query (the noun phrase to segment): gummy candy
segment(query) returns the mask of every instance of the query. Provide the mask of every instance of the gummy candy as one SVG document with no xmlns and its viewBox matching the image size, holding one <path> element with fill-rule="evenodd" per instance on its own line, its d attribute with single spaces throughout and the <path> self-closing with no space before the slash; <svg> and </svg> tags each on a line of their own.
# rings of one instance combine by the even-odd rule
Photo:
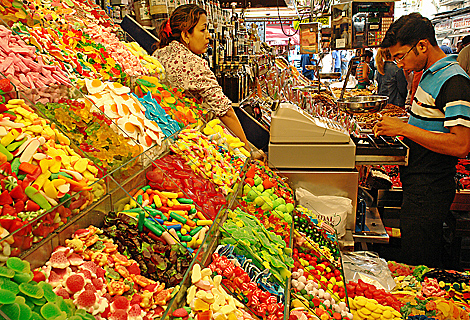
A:
<svg viewBox="0 0 470 320">
<path fill-rule="evenodd" d="M 16 303 L 12 303 L 8 304 L 4 304 L 0 309 L 2 311 L 12 320 L 22 320 L 20 317 L 20 308 L 18 304 Z"/>
<path fill-rule="evenodd" d="M 42 288 L 36 284 L 25 282 L 26 283 L 21 283 L 19 286 L 19 290 L 24 294 L 29 297 L 36 299 L 40 299 L 44 297 L 44 292 Z"/>
<path fill-rule="evenodd" d="M 48 319 L 52 319 L 57 317 L 61 315 L 62 312 L 61 311 L 58 306 L 52 303 L 49 302 L 42 306 L 41 310 L 41 314 L 44 318 Z"/>
<path fill-rule="evenodd" d="M 16 257 L 12 257 L 8 259 L 6 263 L 7 267 L 19 273 L 24 273 L 22 272 L 28 273 L 31 271 L 30 268 L 29 262 L 21 260 L 20 258 Z"/>
<path fill-rule="evenodd" d="M 2 289 L 0 289 L 0 303 L 5 304 L 10 304 L 14 302 L 16 297 L 16 294 L 8 290 Z"/>
</svg>

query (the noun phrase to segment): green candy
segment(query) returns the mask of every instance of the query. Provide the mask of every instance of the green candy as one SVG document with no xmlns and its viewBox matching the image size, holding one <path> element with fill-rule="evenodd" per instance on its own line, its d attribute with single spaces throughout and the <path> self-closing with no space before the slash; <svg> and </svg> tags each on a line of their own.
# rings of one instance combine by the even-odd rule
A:
<svg viewBox="0 0 470 320">
<path fill-rule="evenodd" d="M 250 201 L 254 201 L 258 195 L 254 190 L 250 190 L 246 195 L 246 196 Z"/>
<path fill-rule="evenodd" d="M 43 209 L 47 210 L 51 209 L 51 205 L 43 195 L 37 190 L 33 187 L 29 186 L 24 189 L 26 195 Z"/>
<path fill-rule="evenodd" d="M 32 272 L 26 273 L 20 272 L 22 273 L 16 272 L 13 278 L 13 281 L 19 284 L 22 283 L 26 283 L 32 280 L 33 276 L 34 276 Z"/>
<path fill-rule="evenodd" d="M 18 284 L 8 279 L 3 279 L 0 284 L 0 289 L 6 290 L 11 292 L 16 295 L 16 294 L 20 293 Z"/>
<path fill-rule="evenodd" d="M 44 297 L 44 291 L 41 287 L 36 284 L 28 283 L 21 283 L 19 286 L 19 290 L 25 295 L 35 299 L 40 299 Z"/>
<path fill-rule="evenodd" d="M 62 313 L 58 306 L 52 303 L 49 302 L 47 303 L 41 307 L 41 315 L 46 319 L 53 319 L 58 317 L 61 316 Z"/>
<path fill-rule="evenodd" d="M 11 269 L 17 272 L 22 273 L 20 272 L 25 272 L 27 273 L 31 271 L 29 262 L 19 259 L 21 258 L 15 257 L 10 257 L 6 262 L 6 266 Z"/>
<path fill-rule="evenodd" d="M 57 300 L 57 296 L 53 291 L 53 286 L 48 283 L 42 281 L 37 285 L 43 290 L 44 294 L 44 298 L 49 302 L 54 302 Z"/>
<path fill-rule="evenodd" d="M 28 319 L 31 320 L 44 320 L 44 318 L 39 314 L 33 311 L 30 318 Z"/>
<path fill-rule="evenodd" d="M 17 303 L 19 307 L 20 311 L 20 319 L 30 319 L 30 318 L 32 314 L 31 308 L 23 302 L 24 303 Z"/>
<path fill-rule="evenodd" d="M 13 278 L 15 275 L 15 271 L 7 268 L 7 267 L 0 266 L 0 277 L 9 278 Z"/>
<path fill-rule="evenodd" d="M 0 289 L 0 304 L 11 304 L 15 302 L 16 294 L 8 290 L 2 289 Z"/>
<path fill-rule="evenodd" d="M 294 209 L 294 205 L 291 203 L 287 203 L 286 206 L 287 212 L 291 213 Z"/>
<path fill-rule="evenodd" d="M 4 304 L 0 309 L 3 312 L 12 320 L 23 320 L 21 319 L 20 318 L 20 308 L 18 304 L 16 303 L 12 303 L 10 304 Z"/>
</svg>

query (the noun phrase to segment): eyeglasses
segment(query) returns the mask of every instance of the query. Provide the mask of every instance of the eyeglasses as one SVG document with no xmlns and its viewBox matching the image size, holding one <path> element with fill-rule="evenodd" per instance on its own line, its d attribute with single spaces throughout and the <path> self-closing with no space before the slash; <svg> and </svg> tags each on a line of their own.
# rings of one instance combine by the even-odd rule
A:
<svg viewBox="0 0 470 320">
<path fill-rule="evenodd" d="M 418 43 L 417 43 L 411 47 L 401 58 L 393 58 L 393 62 L 396 64 L 397 64 L 403 60 L 413 49 L 414 48 L 415 48 Z"/>
</svg>

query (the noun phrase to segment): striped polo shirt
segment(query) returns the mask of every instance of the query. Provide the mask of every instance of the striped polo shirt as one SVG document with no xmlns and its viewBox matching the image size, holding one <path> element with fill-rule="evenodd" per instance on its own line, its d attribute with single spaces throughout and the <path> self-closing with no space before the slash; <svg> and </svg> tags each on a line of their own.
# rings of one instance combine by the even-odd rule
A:
<svg viewBox="0 0 470 320">
<path fill-rule="evenodd" d="M 470 127 L 470 79 L 456 61 L 456 55 L 449 55 L 435 63 L 424 71 L 414 98 L 408 123 L 425 130 L 436 132 L 449 133 L 449 127 L 459 125 Z M 421 190 L 425 192 L 431 188 L 440 192 L 451 189 L 455 189 L 455 166 L 457 162 L 457 157 L 436 153 L 405 137 L 404 142 L 409 148 L 409 157 L 408 166 L 400 166 L 400 175 L 403 188 L 409 191 L 417 192 Z"/>
<path fill-rule="evenodd" d="M 430 131 L 448 133 L 449 131 L 448 127 L 459 125 L 470 127 L 470 91 L 468 94 L 469 99 L 467 101 L 461 100 L 449 101 L 445 106 L 436 106 L 436 99 L 442 87 L 447 80 L 456 75 L 461 75 L 470 79 L 466 73 L 459 65 L 456 59 L 458 55 L 449 55 L 444 58 L 439 60 L 424 72 L 416 92 L 412 106 L 408 123 L 417 127 Z"/>
</svg>

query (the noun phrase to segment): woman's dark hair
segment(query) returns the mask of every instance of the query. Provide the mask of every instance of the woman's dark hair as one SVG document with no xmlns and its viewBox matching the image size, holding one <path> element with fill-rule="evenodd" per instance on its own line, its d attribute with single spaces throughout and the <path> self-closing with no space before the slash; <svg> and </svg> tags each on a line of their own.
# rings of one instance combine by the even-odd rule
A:
<svg viewBox="0 0 470 320">
<path fill-rule="evenodd" d="M 166 26 L 168 22 L 167 19 L 163 21 L 158 30 L 158 37 L 160 41 L 159 48 L 162 48 L 166 46 L 174 40 L 181 41 L 181 36 L 184 31 L 186 31 L 191 34 L 198 22 L 201 15 L 207 13 L 204 9 L 194 4 L 188 4 L 177 7 L 173 12 L 170 17 L 170 21 L 171 33 L 167 34 Z"/>
<path fill-rule="evenodd" d="M 397 44 L 398 43 L 403 46 L 406 45 L 413 46 L 420 40 L 427 39 L 433 47 L 438 45 L 436 40 L 434 27 L 429 19 L 424 17 L 419 13 L 415 12 L 401 17 L 391 25 L 385 35 L 380 47 L 384 48 L 388 48 Z"/>
</svg>

